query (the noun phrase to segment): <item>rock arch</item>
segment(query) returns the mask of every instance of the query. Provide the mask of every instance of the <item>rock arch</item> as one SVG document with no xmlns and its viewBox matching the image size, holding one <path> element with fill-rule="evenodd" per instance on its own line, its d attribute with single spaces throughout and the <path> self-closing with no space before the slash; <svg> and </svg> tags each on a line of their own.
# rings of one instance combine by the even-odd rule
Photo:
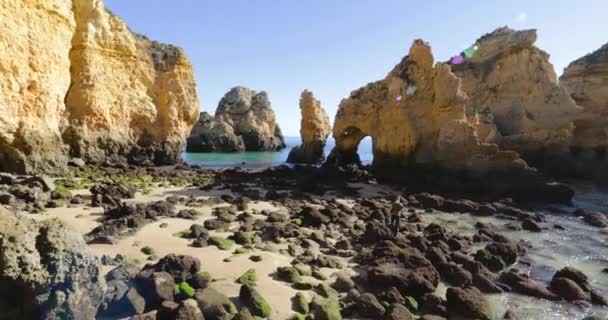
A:
<svg viewBox="0 0 608 320">
<path fill-rule="evenodd" d="M 360 162 L 357 153 L 357 146 L 364 137 L 371 136 L 373 141 L 373 157 L 372 170 L 377 178 L 399 182 L 406 181 L 423 184 L 425 188 L 442 189 L 462 193 L 465 189 L 473 194 L 490 193 L 492 188 L 500 196 L 526 197 L 526 193 L 547 190 L 546 198 L 564 196 L 547 189 L 544 180 L 520 158 L 516 152 L 502 151 L 494 144 L 485 144 L 479 141 L 474 120 L 467 118 L 465 111 L 467 97 L 461 88 L 461 80 L 451 72 L 451 65 L 434 62 L 430 46 L 422 40 L 416 40 L 405 58 L 382 80 L 374 82 L 352 92 L 350 96 L 341 102 L 336 115 L 333 130 L 336 146 L 328 158 L 327 166 L 337 166 Z M 570 194 L 566 191 L 565 198 L 569 198 Z"/>
</svg>

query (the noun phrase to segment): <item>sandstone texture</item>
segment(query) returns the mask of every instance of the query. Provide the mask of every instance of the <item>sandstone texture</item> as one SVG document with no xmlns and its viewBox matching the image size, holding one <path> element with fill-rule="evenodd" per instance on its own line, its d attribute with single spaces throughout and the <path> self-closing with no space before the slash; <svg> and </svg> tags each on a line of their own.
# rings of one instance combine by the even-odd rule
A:
<svg viewBox="0 0 608 320">
<path fill-rule="evenodd" d="M 573 62 L 565 69 L 564 73 L 560 78 L 560 83 L 567 89 L 578 105 L 583 108 L 583 113 L 574 120 L 575 127 L 572 152 L 587 161 L 580 161 L 579 171 L 583 171 L 589 176 L 598 176 L 598 173 L 604 177 L 608 174 L 608 156 L 606 152 L 608 144 L 608 43 L 596 51 Z M 594 171 L 588 170 L 595 167 Z"/>
<path fill-rule="evenodd" d="M 250 151 L 276 151 L 285 148 L 284 139 L 266 92 L 256 92 L 244 87 L 234 87 L 220 101 L 213 118 L 203 111 L 200 116 L 199 120 L 194 126 L 188 139 L 186 148 L 188 152 L 227 152 Z"/>
<path fill-rule="evenodd" d="M 461 87 L 461 80 L 451 72 L 450 65 L 439 63 L 434 65 L 430 46 L 421 40 L 415 40 L 408 55 L 382 80 L 372 83 L 351 93 L 350 97 L 340 103 L 332 132 L 337 144 L 326 164 L 338 166 L 357 161 L 357 146 L 364 137 L 372 136 L 374 157 L 372 168 L 380 178 L 394 179 L 407 174 L 409 179 L 428 184 L 439 183 L 449 190 L 478 192 L 506 194 L 517 192 L 525 198 L 524 189 L 542 185 L 535 172 L 514 151 L 500 151 L 496 144 L 482 144 L 477 137 L 476 128 L 465 112 L 467 97 Z M 440 181 L 431 182 L 425 173 L 436 176 Z M 411 179 L 419 174 L 423 179 Z"/>
<path fill-rule="evenodd" d="M 100 261 L 91 254 L 81 236 L 58 220 L 47 220 L 43 222 L 36 222 L 24 216 L 10 212 L 0 207 L 0 287 L 0 306 L 5 319 L 94 319 L 103 295 L 103 280 L 100 276 Z"/>
<path fill-rule="evenodd" d="M 547 159 L 568 154 L 574 128 L 572 121 L 581 111 L 564 87 L 559 86 L 556 74 L 547 53 L 539 49 L 534 45 L 537 39 L 536 30 L 517 31 L 504 27 L 483 36 L 476 41 L 477 50 L 472 57 L 466 59 L 462 64 L 452 64 L 452 72 L 462 79 L 462 88 L 470 98 L 466 101 L 466 113 L 471 118 L 476 112 L 481 120 L 476 125 L 478 138 L 483 142 L 497 143 L 501 148 L 516 151 L 532 165 L 542 168 L 548 164 Z"/>
<path fill-rule="evenodd" d="M 131 31 L 122 20 L 106 10 L 102 2 L 93 0 L 51 1 L 10 1 L 0 5 L 0 18 L 3 34 L 0 46 L 0 170 L 23 172 L 61 172 L 65 167 L 69 157 L 77 157 L 93 163 L 116 162 L 167 164 L 178 160 L 183 142 L 196 118 L 199 108 L 192 67 L 181 49 L 152 41 Z"/>
<path fill-rule="evenodd" d="M 322 162 L 325 159 L 324 154 L 324 149 L 327 139 L 331 133 L 331 127 L 328 115 L 321 105 L 320 101 L 314 98 L 313 92 L 306 90 L 301 94 L 300 104 L 300 108 L 302 116 L 300 134 L 303 143 L 291 150 L 289 155 L 287 161 L 291 163 L 301 163 L 314 164 Z"/>
</svg>

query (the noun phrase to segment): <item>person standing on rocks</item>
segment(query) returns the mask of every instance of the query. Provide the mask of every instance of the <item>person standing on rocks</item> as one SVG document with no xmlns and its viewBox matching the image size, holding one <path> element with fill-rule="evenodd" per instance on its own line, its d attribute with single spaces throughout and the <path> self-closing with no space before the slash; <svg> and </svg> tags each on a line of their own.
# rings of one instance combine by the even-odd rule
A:
<svg viewBox="0 0 608 320">
<path fill-rule="evenodd" d="M 391 236 L 395 238 L 398 233 L 400 228 L 400 218 L 403 213 L 405 209 L 405 200 L 400 196 L 396 196 L 394 201 L 392 205 L 390 215 L 388 216 L 387 223 L 391 231 Z"/>
</svg>

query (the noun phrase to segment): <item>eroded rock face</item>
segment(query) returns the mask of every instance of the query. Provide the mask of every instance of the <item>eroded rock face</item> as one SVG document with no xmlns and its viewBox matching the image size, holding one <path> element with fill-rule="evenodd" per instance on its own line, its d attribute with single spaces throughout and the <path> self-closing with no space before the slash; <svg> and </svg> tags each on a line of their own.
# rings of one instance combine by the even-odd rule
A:
<svg viewBox="0 0 608 320">
<path fill-rule="evenodd" d="M 497 143 L 501 148 L 516 151 L 533 166 L 552 172 L 567 170 L 567 163 L 554 161 L 558 158 L 568 157 L 574 129 L 573 121 L 581 111 L 564 87 L 559 85 L 555 71 L 549 60 L 549 55 L 534 45 L 537 39 L 536 30 L 527 30 L 517 31 L 504 27 L 483 36 L 475 42 L 479 50 L 461 64 L 452 64 L 452 71 L 462 79 L 462 87 L 469 97 L 466 103 L 467 115 L 479 114 L 479 124 L 476 124 L 478 137 L 483 142 Z"/>
<path fill-rule="evenodd" d="M 235 135 L 234 131 L 230 125 L 211 116 L 206 112 L 201 112 L 198 121 L 195 125 L 190 136 L 187 141 L 187 152 L 235 152 L 244 151 L 244 145 L 242 137 Z"/>
<path fill-rule="evenodd" d="M 314 164 L 322 162 L 325 159 L 324 154 L 324 149 L 327 139 L 331 132 L 331 128 L 328 115 L 321 105 L 320 101 L 314 98 L 313 92 L 306 90 L 301 94 L 300 107 L 302 116 L 300 133 L 303 144 L 296 147 L 290 151 L 287 161 L 291 163 L 303 163 Z"/>
<path fill-rule="evenodd" d="M 61 140 L 60 124 L 65 108 L 64 99 L 71 83 L 69 54 L 71 47 L 70 43 L 75 29 L 75 22 L 71 1 L 47 0 L 13 1 L 3 3 L 0 9 L 0 24 L 3 30 L 0 47 L 0 170 L 24 172 L 33 171 L 49 171 L 67 163 L 67 151 Z"/>
<path fill-rule="evenodd" d="M 103 280 L 100 276 L 100 264 L 98 259 L 91 254 L 81 236 L 58 220 L 47 220 L 39 223 L 26 217 L 0 208 L 0 288 L 0 304 L 4 317 L 18 319 L 94 319 L 98 307 L 103 297 Z"/>
<path fill-rule="evenodd" d="M 202 113 L 199 120 L 194 127 L 187 141 L 187 152 L 226 152 L 249 151 L 276 151 L 285 148 L 284 139 L 269 100 L 266 92 L 256 92 L 244 87 L 234 87 L 221 100 L 216 110 L 215 117 L 211 118 L 207 113 Z"/>
<path fill-rule="evenodd" d="M 521 191 L 533 185 L 541 186 L 545 183 L 538 180 L 535 172 L 514 151 L 500 151 L 495 144 L 484 144 L 479 141 L 475 126 L 465 113 L 467 96 L 461 89 L 461 80 L 450 71 L 450 66 L 442 63 L 434 64 L 430 46 L 421 40 L 415 40 L 408 55 L 383 80 L 372 83 L 351 93 L 350 97 L 342 101 L 337 113 L 333 130 L 336 146 L 326 164 L 341 165 L 346 161 L 357 161 L 357 145 L 366 136 L 372 136 L 374 157 L 372 168 L 378 177 L 397 181 L 407 173 L 409 180 L 435 187 L 439 184 L 448 191 L 510 195 L 517 197 L 526 197 Z M 437 177 L 431 183 L 430 176 Z"/>
<path fill-rule="evenodd" d="M 181 49 L 151 41 L 144 37 L 132 33 L 121 19 L 106 11 L 101 1 L 85 0 L 59 1 L 10 2 L 0 9 L 4 28 L 3 36 L 9 39 L 0 43 L 0 91 L 0 160 L 2 170 L 23 172 L 60 171 L 66 167 L 68 155 L 81 158 L 89 162 L 126 161 L 137 164 L 149 161 L 159 164 L 174 163 L 178 158 L 185 138 L 196 118 L 199 108 L 192 68 Z"/>
<path fill-rule="evenodd" d="M 575 126 L 573 144 L 573 152 L 581 158 L 586 159 L 580 167 L 581 171 L 585 169 L 596 168 L 591 172 L 585 170 L 588 176 L 608 175 L 608 155 L 606 151 L 608 143 L 608 43 L 596 51 L 573 62 L 565 69 L 564 73 L 560 78 L 560 83 L 567 88 L 572 97 L 583 110 L 582 114 L 574 121 Z"/>
</svg>

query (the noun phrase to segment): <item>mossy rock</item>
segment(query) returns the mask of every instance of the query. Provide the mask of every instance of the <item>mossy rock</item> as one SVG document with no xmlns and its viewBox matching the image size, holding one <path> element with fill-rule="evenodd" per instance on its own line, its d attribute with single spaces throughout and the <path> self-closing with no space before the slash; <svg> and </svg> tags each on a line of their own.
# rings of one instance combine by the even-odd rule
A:
<svg viewBox="0 0 608 320">
<path fill-rule="evenodd" d="M 232 320 L 252 320 L 257 319 L 251 313 L 248 308 L 242 308 L 239 312 Z"/>
<path fill-rule="evenodd" d="M 294 310 L 303 314 L 308 314 L 310 311 L 309 301 L 308 300 L 304 294 L 300 292 L 298 292 L 292 299 L 292 305 Z"/>
<path fill-rule="evenodd" d="M 292 284 L 292 288 L 296 289 L 297 290 L 311 290 L 314 288 L 314 284 L 304 281 L 299 281 Z"/>
<path fill-rule="evenodd" d="M 336 299 L 327 299 L 320 296 L 315 296 L 312 300 L 310 306 L 311 312 L 314 316 L 314 320 L 343 320 L 342 316 L 340 312 L 340 302 Z"/>
<path fill-rule="evenodd" d="M 68 199 L 72 198 L 72 193 L 67 188 L 62 185 L 56 185 L 55 190 L 51 192 L 51 198 L 56 200 L 61 199 L 65 200 Z"/>
<path fill-rule="evenodd" d="M 502 258 L 489 252 L 489 251 L 485 249 L 481 249 L 476 252 L 475 256 L 475 260 L 480 262 L 493 272 L 497 272 L 503 270 L 506 266 L 506 265 Z"/>
<path fill-rule="evenodd" d="M 122 264 L 126 266 L 137 267 L 141 266 L 142 262 L 139 259 L 135 258 L 131 258 L 125 257 L 122 263 Z"/>
<path fill-rule="evenodd" d="M 179 231 L 173 234 L 174 236 L 182 238 L 191 238 L 192 232 L 190 229 L 186 229 Z"/>
<path fill-rule="evenodd" d="M 253 262 L 261 262 L 263 259 L 261 255 L 252 255 L 248 258 Z"/>
<path fill-rule="evenodd" d="M 327 298 L 337 299 L 339 295 L 338 291 L 337 291 L 329 286 L 329 285 L 325 283 L 321 283 L 315 288 L 316 290 L 322 297 Z"/>
<path fill-rule="evenodd" d="M 284 266 L 282 267 L 278 267 L 277 270 L 277 277 L 282 281 L 284 281 L 290 283 L 296 283 L 301 281 L 301 277 L 300 274 L 296 268 L 289 266 Z"/>
<path fill-rule="evenodd" d="M 144 246 L 146 247 L 141 248 L 141 252 L 148 256 L 155 255 L 156 253 L 155 249 L 149 246 Z"/>
<path fill-rule="evenodd" d="M 312 277 L 313 277 L 318 280 L 324 281 L 328 279 L 327 278 L 319 269 L 314 269 L 312 272 Z"/>
<path fill-rule="evenodd" d="M 208 241 L 210 243 L 209 244 L 217 246 L 220 250 L 229 250 L 235 245 L 234 241 L 215 236 L 214 237 L 210 237 Z"/>
<path fill-rule="evenodd" d="M 270 304 L 266 300 L 260 293 L 251 286 L 246 284 L 241 286 L 239 296 L 241 303 L 249 309 L 252 315 L 257 316 L 264 318 L 269 317 L 272 311 Z"/>
<path fill-rule="evenodd" d="M 298 313 L 297 313 L 293 315 L 287 320 L 306 320 L 306 316 L 302 314 Z"/>
<path fill-rule="evenodd" d="M 251 251 L 250 249 L 244 247 L 240 247 L 240 248 L 235 249 L 234 254 L 237 255 L 243 254 L 247 253 Z"/>
<path fill-rule="evenodd" d="M 311 276 L 312 274 L 312 270 L 311 266 L 298 262 L 299 263 L 296 263 L 292 266 L 297 270 L 300 275 L 305 276 Z"/>
<path fill-rule="evenodd" d="M 196 290 L 190 286 L 187 282 L 182 282 L 180 283 L 175 285 L 174 288 L 173 292 L 175 296 L 179 296 L 182 295 L 186 297 L 190 298 L 194 296 L 196 292 Z"/>
<path fill-rule="evenodd" d="M 414 297 L 410 296 L 406 296 L 405 298 L 406 306 L 409 310 L 413 312 L 417 312 L 418 310 L 419 305 L 417 301 Z"/>
<path fill-rule="evenodd" d="M 237 283 L 242 284 L 250 285 L 251 286 L 255 286 L 257 279 L 257 277 L 256 270 L 252 268 L 248 270 L 242 275 L 237 279 Z"/>
<path fill-rule="evenodd" d="M 253 246 L 254 242 L 255 233 L 251 232 L 238 231 L 234 232 L 234 233 L 232 237 L 236 243 L 245 246 Z"/>
</svg>

